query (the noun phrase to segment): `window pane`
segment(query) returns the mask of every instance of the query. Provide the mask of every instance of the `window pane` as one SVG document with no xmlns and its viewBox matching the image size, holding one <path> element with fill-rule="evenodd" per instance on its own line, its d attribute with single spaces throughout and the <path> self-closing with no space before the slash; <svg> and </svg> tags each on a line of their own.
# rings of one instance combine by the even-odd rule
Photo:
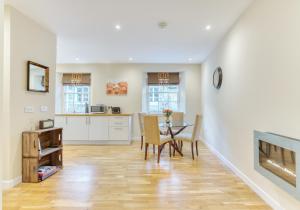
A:
<svg viewBox="0 0 300 210">
<path fill-rule="evenodd" d="M 177 93 L 178 91 L 178 86 L 174 85 L 170 85 L 172 86 L 167 86 L 166 89 L 168 90 L 165 90 L 169 92 L 173 92 Z"/>
<path fill-rule="evenodd" d="M 178 103 L 176 102 L 170 102 L 169 104 L 169 108 L 172 110 L 178 110 Z"/>
<path fill-rule="evenodd" d="M 150 102 L 149 105 L 149 112 L 152 113 L 157 113 L 158 111 L 158 102 Z"/>
<path fill-rule="evenodd" d="M 69 86 L 64 86 L 64 92 L 66 93 L 67 92 L 71 93 L 74 92 L 74 86 L 72 85 L 67 85 Z"/>
<path fill-rule="evenodd" d="M 77 94 L 78 93 L 82 93 L 83 91 L 82 92 L 83 88 L 80 86 L 79 85 L 76 89 Z"/>
<path fill-rule="evenodd" d="M 89 86 L 83 86 L 67 85 L 69 86 L 64 86 L 64 108 L 65 112 L 70 113 L 76 112 L 80 113 L 85 112 L 85 109 L 86 103 L 89 104 L 89 90 L 90 90 Z"/>
<path fill-rule="evenodd" d="M 169 101 L 176 102 L 178 101 L 178 94 L 176 93 L 169 93 L 169 94 L 168 98 L 169 96 Z"/>
<path fill-rule="evenodd" d="M 159 106 L 158 111 L 159 112 L 161 113 L 164 109 L 169 108 L 167 103 L 163 102 L 159 102 Z"/>
<path fill-rule="evenodd" d="M 173 110 L 174 111 L 178 111 L 179 109 L 179 86 L 177 85 L 150 85 L 148 89 L 148 106 L 149 112 L 152 112 L 157 113 L 162 112 L 163 109 L 169 108 Z"/>
</svg>

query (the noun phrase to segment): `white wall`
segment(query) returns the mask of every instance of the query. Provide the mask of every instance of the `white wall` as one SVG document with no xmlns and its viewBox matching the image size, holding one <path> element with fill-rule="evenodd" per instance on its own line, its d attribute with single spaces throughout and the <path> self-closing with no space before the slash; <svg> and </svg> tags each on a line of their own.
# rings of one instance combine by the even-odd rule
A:
<svg viewBox="0 0 300 210">
<path fill-rule="evenodd" d="M 184 72 L 184 77 L 182 82 L 189 85 L 185 85 L 186 99 L 186 120 L 193 121 L 196 113 L 201 113 L 201 87 L 200 82 L 201 78 L 201 66 L 199 65 L 151 64 L 61 64 L 57 66 L 57 72 L 82 72 L 91 73 L 92 77 L 91 85 L 92 103 L 95 104 L 103 104 L 115 106 L 120 106 L 123 113 L 137 113 L 142 111 L 142 107 L 143 81 L 145 72 L 154 72 L 165 71 Z M 106 89 L 106 83 L 109 81 L 123 81 L 123 80 L 128 82 L 128 96 L 107 96 L 105 91 Z M 135 115 L 133 137 L 137 138 L 140 134 L 138 124 L 137 115 Z M 58 102 L 57 107 L 59 113 L 61 109 Z M 57 86 L 59 86 L 59 82 L 57 82 Z M 59 101 L 59 95 L 57 98 Z"/>
<path fill-rule="evenodd" d="M 54 118 L 55 100 L 55 79 L 56 57 L 56 36 L 19 12 L 11 7 L 5 7 L 5 63 L 4 76 L 5 86 L 3 91 L 5 92 L 4 99 L 5 123 L 4 142 L 3 146 L 5 151 L 4 154 L 5 158 L 4 163 L 4 182 L 6 187 L 13 185 L 20 180 L 22 168 L 22 132 L 38 126 L 38 121 L 43 119 Z M 29 92 L 26 90 L 27 84 L 27 61 L 30 60 L 50 67 L 50 88 L 49 93 L 41 93 Z M 34 107 L 34 113 L 24 113 L 24 107 L 28 105 Z M 48 106 L 48 112 L 43 113 L 39 111 L 41 105 Z"/>
<path fill-rule="evenodd" d="M 267 193 L 285 210 L 300 210 L 300 202 L 273 184 L 254 170 L 253 139 L 253 130 L 268 131 L 300 139 L 299 121 L 300 117 L 300 56 L 299 52 L 300 40 L 300 0 L 256 0 L 246 13 L 240 19 L 217 48 L 209 57 L 203 65 L 202 90 L 203 99 L 204 131 L 206 141 Z M 213 70 L 220 65 L 223 69 L 224 80 L 220 90 L 213 89 L 212 80 Z"/>
<path fill-rule="evenodd" d="M 3 26 L 4 24 L 4 5 L 3 0 L 0 0 L 0 50 L 1 48 L 0 55 L 0 89 L 3 90 L 3 64 L 3 58 L 4 50 L 3 52 L 4 46 L 3 48 L 4 42 Z M 2 134 L 3 132 L 3 128 L 2 126 L 4 122 L 3 121 L 3 104 L 2 106 L 3 100 L 3 94 L 4 93 L 0 92 L 0 141 L 1 145 L 3 142 L 3 138 Z M 2 183 L 3 163 L 3 147 L 1 147 L 0 150 L 0 183 Z M 2 184 L 0 184 L 0 210 L 2 210 Z"/>
</svg>

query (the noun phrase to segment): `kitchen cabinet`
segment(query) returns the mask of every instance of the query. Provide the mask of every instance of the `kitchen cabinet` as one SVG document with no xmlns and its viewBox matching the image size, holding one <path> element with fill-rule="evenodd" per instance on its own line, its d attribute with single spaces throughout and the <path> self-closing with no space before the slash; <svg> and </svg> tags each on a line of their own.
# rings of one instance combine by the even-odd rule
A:
<svg viewBox="0 0 300 210">
<path fill-rule="evenodd" d="M 89 117 L 89 140 L 93 141 L 102 140 L 108 140 L 109 138 L 109 118 L 107 117 L 102 117 L 93 116 Z"/>
<path fill-rule="evenodd" d="M 129 132 L 127 127 L 110 127 L 109 130 L 109 134 L 110 140 L 128 140 L 128 135 L 129 135 L 128 131 Z"/>
<path fill-rule="evenodd" d="M 96 114 L 64 114 L 60 115 L 56 115 L 55 120 L 55 126 L 64 128 L 63 137 L 64 144 L 129 144 L 131 141 L 131 115 L 122 115 Z"/>
<path fill-rule="evenodd" d="M 88 122 L 88 118 L 86 117 L 74 116 L 72 117 L 66 117 L 66 124 L 64 132 L 64 136 L 63 136 L 65 141 L 71 140 L 78 141 L 84 141 L 89 139 L 89 133 Z"/>
</svg>

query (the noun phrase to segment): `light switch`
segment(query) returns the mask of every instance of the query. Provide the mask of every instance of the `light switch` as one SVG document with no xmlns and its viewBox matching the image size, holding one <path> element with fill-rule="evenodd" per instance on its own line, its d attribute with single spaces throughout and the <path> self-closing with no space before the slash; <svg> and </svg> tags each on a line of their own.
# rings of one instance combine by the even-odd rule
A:
<svg viewBox="0 0 300 210">
<path fill-rule="evenodd" d="M 24 111 L 26 113 L 33 113 L 34 112 L 34 108 L 31 106 L 25 106 Z"/>
<path fill-rule="evenodd" d="M 48 106 L 40 106 L 40 111 L 43 112 L 48 112 Z"/>
</svg>

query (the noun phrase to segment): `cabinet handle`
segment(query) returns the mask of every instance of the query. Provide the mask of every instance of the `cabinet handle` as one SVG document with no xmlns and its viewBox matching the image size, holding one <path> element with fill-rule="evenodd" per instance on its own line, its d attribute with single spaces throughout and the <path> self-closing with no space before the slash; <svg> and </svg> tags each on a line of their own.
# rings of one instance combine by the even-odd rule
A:
<svg viewBox="0 0 300 210">
<path fill-rule="evenodd" d="M 36 147 L 36 140 L 34 140 L 34 150 Z"/>
<path fill-rule="evenodd" d="M 66 124 L 68 124 L 68 117 L 66 117 L 65 120 Z"/>
</svg>

